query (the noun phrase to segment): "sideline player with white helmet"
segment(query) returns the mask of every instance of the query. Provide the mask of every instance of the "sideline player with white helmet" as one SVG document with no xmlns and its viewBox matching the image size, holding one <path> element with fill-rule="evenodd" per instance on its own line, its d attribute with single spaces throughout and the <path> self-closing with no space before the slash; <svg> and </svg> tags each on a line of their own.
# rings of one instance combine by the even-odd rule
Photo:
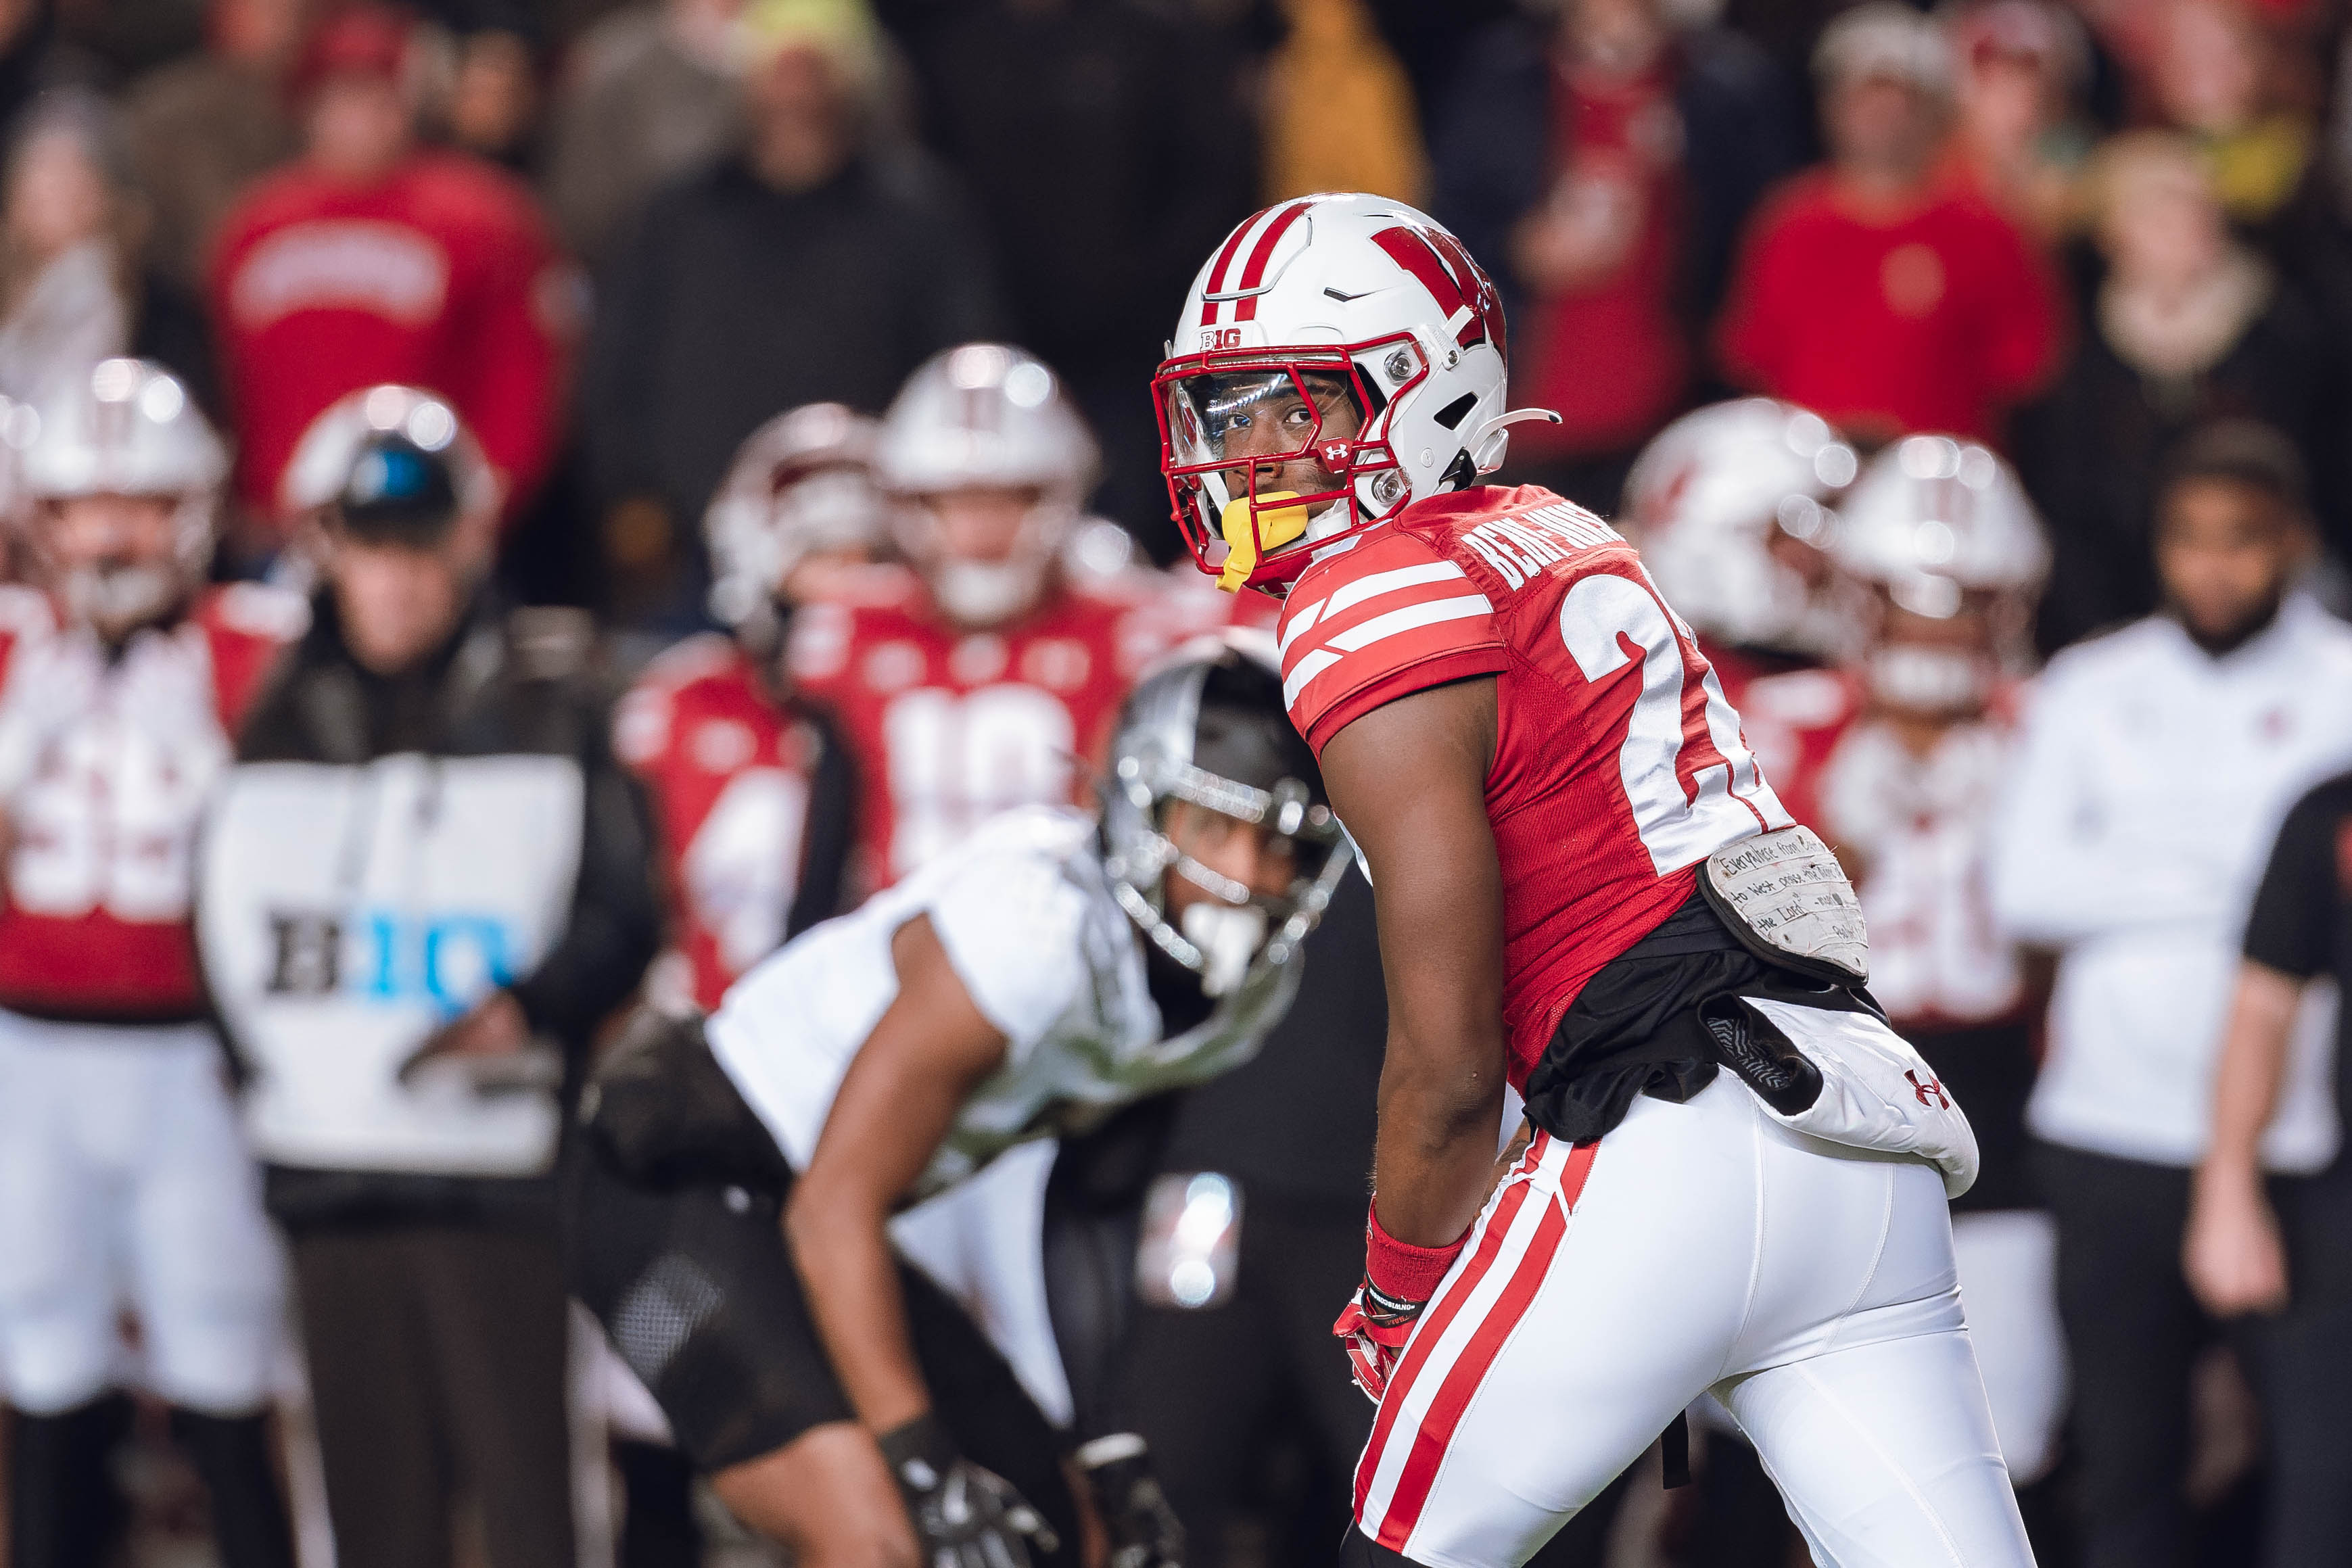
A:
<svg viewBox="0 0 2352 1568">
<path fill-rule="evenodd" d="M 1181 1542 L 1131 1432 L 1084 1430 L 1056 1437 L 961 1303 L 908 1264 L 888 1222 L 906 1205 L 969 1187 L 1024 1144 L 1094 1130 L 1141 1098 L 1209 1079 L 1249 1060 L 1297 991 L 1301 944 L 1349 862 L 1310 755 L 1284 720 L 1273 652 L 1261 632 L 1183 650 L 1143 681 L 1123 707 L 1099 821 L 1065 805 L 1009 811 L 857 911 L 802 936 L 735 985 L 709 1021 L 645 1015 L 592 1088 L 571 1199 L 574 1288 L 664 1406 L 678 1439 L 740 1519 L 786 1543 L 809 1568 L 913 1561 L 998 1567 L 1077 1561 L 1076 1514 L 1060 1465 L 1070 1440 L 1120 1565 L 1175 1568 Z M 1097 1361 L 1112 1348 L 1063 1339 L 1066 1361 Z"/>
<path fill-rule="evenodd" d="M 1543 489 L 1482 487 L 1507 444 L 1504 321 L 1491 282 L 1449 233 L 1409 206 L 1343 193 L 1286 202 L 1244 222 L 1202 267 L 1157 380 L 1172 495 L 1202 563 L 1227 583 L 1282 591 L 1285 698 L 1373 876 L 1391 1004 L 1364 1284 L 1336 1326 L 1380 1412 L 1357 1474 L 1345 1563 L 1497 1568 L 1521 1563 L 1705 1393 L 1715 1393 L 1756 1443 L 1819 1562 L 1846 1568 L 2032 1560 L 1995 1443 L 1955 1283 L 1947 1197 L 1972 1182 L 1977 1156 L 1964 1115 L 1861 989 L 1867 951 L 1843 873 L 1773 795 L 1699 646 L 1612 528 Z M 1498 1167 L 1494 1137 L 1506 1082 L 1524 1095 L 1528 1124 Z"/>
<path fill-rule="evenodd" d="M 705 529 L 714 572 L 710 608 L 730 632 L 689 637 L 654 660 L 614 712 L 614 753 L 645 783 L 653 804 L 669 910 L 669 952 L 654 974 L 656 992 L 677 1003 L 711 1009 L 739 975 L 790 937 L 844 907 L 856 771 L 833 720 L 795 691 L 782 653 L 798 606 L 874 559 L 883 547 L 887 507 L 869 471 L 875 422 L 841 405 L 819 402 L 780 413 L 749 436 L 705 515 Z"/>
<path fill-rule="evenodd" d="M 304 624 L 301 601 L 261 587 L 205 588 L 227 453 L 176 379 L 144 361 L 104 361 L 11 418 L 35 589 L 0 589 L 0 1386 L 16 1410 L 7 1506 L 16 1568 L 91 1568 L 104 1549 L 109 1450 L 122 1428 L 111 1391 L 124 1363 L 118 1322 L 127 1305 L 140 1326 L 135 1381 L 172 1406 L 172 1429 L 206 1483 L 226 1568 L 291 1568 L 291 1545 L 263 1418 L 283 1333 L 280 1260 L 260 1203 L 258 1175 L 237 1131 L 190 941 L 191 855 L 199 816 L 243 712 L 279 650 Z"/>
<path fill-rule="evenodd" d="M 1225 609 L 1165 591 L 1153 573 L 1071 580 L 1060 564 L 1096 473 L 1096 447 L 1050 369 L 1018 348 L 975 342 L 941 352 L 915 371 L 883 419 L 875 441 L 874 471 L 892 497 L 894 531 L 910 565 L 835 580 L 827 598 L 803 605 L 794 619 L 788 665 L 797 686 L 835 713 L 861 772 L 857 884 L 871 889 L 906 875 L 1003 809 L 1084 799 L 1087 761 L 1101 755 L 1121 697 L 1139 670 L 1192 632 L 1222 622 Z"/>
<path fill-rule="evenodd" d="M 1983 1178 L 1954 1206 L 1958 1263 L 2003 1458 L 2017 1486 L 2036 1481 L 2054 1460 L 2067 1385 L 2054 1287 L 2055 1230 L 2027 1181 L 2025 1108 L 2037 1071 L 2033 1028 L 2044 1003 L 1990 905 L 1990 873 L 1997 796 L 2014 771 L 2020 685 L 2030 667 L 2032 612 L 2051 558 L 2041 526 L 2008 465 L 1979 444 L 1919 434 L 1880 452 L 1842 502 L 1832 550 L 1859 635 L 1837 670 L 1797 671 L 1755 682 L 1741 707 L 1749 736 L 1793 813 L 1818 828 L 1853 874 L 1872 936 L 1872 995 L 1969 1111 L 1983 1155 Z"/>
<path fill-rule="evenodd" d="M 1837 517 L 1828 504 L 1858 473 L 1858 456 L 1819 415 L 1784 402 L 1755 396 L 1708 405 L 1675 419 L 1642 451 L 1627 479 L 1622 523 L 1662 594 L 1697 632 L 1728 698 L 1736 704 L 1748 680 L 1775 670 L 1816 663 L 1836 653 L 1841 627 L 1826 553 Z"/>
</svg>

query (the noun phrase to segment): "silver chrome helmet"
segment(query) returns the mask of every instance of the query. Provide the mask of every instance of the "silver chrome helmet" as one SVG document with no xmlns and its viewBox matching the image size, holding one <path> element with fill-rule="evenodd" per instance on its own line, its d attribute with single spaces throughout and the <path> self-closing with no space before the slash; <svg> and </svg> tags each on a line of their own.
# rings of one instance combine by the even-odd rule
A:
<svg viewBox="0 0 2352 1568">
<path fill-rule="evenodd" d="M 1101 789 L 1107 873 L 1118 903 L 1161 952 L 1201 977 L 1203 993 L 1217 998 L 1237 988 L 1253 969 L 1286 964 L 1318 920 L 1353 856 L 1326 797 L 1314 756 L 1291 726 L 1282 701 L 1278 655 L 1270 632 L 1231 628 L 1184 645 L 1146 674 L 1124 704 L 1111 746 L 1110 772 Z M 1170 800 L 1184 800 L 1250 824 L 1265 824 L 1296 845 L 1298 872 L 1287 894 L 1272 902 L 1187 855 L 1162 831 L 1163 810 Z M 1213 895 L 1177 923 L 1168 918 L 1164 880 L 1171 870 Z"/>
<path fill-rule="evenodd" d="M 161 367 L 142 360 L 114 357 L 57 386 L 29 409 L 11 411 L 8 433 L 16 448 L 16 478 L 26 503 L 58 502 L 103 494 L 168 500 L 173 506 L 173 560 L 168 566 L 127 568 L 79 573 L 58 586 L 74 613 L 117 622 L 141 622 L 166 610 L 204 578 L 215 543 L 220 490 L 229 469 L 228 451 L 179 381 Z"/>
</svg>

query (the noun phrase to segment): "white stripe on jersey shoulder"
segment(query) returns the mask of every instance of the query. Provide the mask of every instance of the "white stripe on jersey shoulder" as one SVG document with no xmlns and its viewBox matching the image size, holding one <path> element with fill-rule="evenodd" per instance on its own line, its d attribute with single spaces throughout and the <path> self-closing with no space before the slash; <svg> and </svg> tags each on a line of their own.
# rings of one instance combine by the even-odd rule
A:
<svg viewBox="0 0 2352 1568">
<path fill-rule="evenodd" d="M 1284 681 L 1284 696 L 1286 708 L 1295 706 L 1299 695 L 1309 683 L 1339 661 L 1340 655 L 1327 649 L 1316 649 L 1306 654 L 1296 668 Z"/>
<path fill-rule="evenodd" d="M 1279 648 L 1286 658 L 1295 639 L 1321 621 L 1336 617 L 1375 598 L 1433 583 L 1467 580 L 1461 566 L 1446 559 L 1373 573 L 1341 585 L 1324 600 L 1311 603 L 1292 616 L 1280 639 Z"/>
<path fill-rule="evenodd" d="M 1492 613 L 1493 606 L 1486 595 L 1476 592 L 1402 607 L 1372 618 L 1329 638 L 1329 645 L 1351 653 L 1394 635 L 1432 624 Z"/>
<path fill-rule="evenodd" d="M 1467 580 L 1462 567 L 1449 559 L 1373 573 L 1342 585 L 1328 598 L 1326 613 L 1334 616 L 1376 597 L 1430 583 L 1453 580 Z"/>
<path fill-rule="evenodd" d="M 1284 680 L 1286 706 L 1293 705 L 1307 685 L 1351 653 L 1390 637 L 1434 624 L 1492 613 L 1492 603 L 1483 593 L 1474 593 L 1404 606 L 1377 616 L 1329 637 L 1328 645 L 1307 652 Z"/>
</svg>

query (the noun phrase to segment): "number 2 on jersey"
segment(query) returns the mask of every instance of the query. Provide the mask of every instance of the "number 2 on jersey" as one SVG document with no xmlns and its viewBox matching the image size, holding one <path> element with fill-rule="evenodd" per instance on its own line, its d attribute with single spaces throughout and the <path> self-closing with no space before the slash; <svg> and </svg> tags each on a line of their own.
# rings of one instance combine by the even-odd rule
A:
<svg viewBox="0 0 2352 1568">
<path fill-rule="evenodd" d="M 1754 832 L 1788 825 L 1790 820 L 1761 774 L 1713 671 L 1696 653 L 1695 639 L 1664 605 L 1647 580 L 1598 571 L 1573 583 L 1561 602 L 1559 625 L 1565 647 L 1586 680 L 1596 684 L 1638 659 L 1640 685 L 1619 754 L 1621 779 L 1640 839 L 1660 875 L 1696 862 L 1725 844 Z"/>
</svg>

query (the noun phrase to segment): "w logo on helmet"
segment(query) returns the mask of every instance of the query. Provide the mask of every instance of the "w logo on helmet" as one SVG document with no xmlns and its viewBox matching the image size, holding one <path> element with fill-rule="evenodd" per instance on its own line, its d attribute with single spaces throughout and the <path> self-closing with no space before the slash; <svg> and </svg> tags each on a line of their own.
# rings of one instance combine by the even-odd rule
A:
<svg viewBox="0 0 2352 1568">
<path fill-rule="evenodd" d="M 1371 241 L 1421 283 L 1445 314 L 1447 326 L 1454 329 L 1457 346 L 1466 348 L 1481 341 L 1491 342 L 1498 354 L 1507 357 L 1504 315 L 1498 294 L 1488 277 L 1452 235 L 1441 229 L 1400 225 L 1374 234 Z"/>
</svg>

